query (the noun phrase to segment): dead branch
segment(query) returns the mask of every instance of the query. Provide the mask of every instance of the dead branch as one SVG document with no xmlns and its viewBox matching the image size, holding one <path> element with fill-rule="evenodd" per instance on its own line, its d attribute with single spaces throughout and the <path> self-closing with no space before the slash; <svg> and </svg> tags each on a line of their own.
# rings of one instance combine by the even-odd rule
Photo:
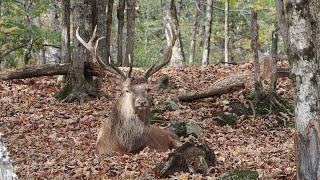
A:
<svg viewBox="0 0 320 180">
<path fill-rule="evenodd" d="M 184 102 L 189 102 L 197 100 L 211 97 L 220 96 L 224 94 L 229 93 L 240 90 L 241 89 L 245 88 L 245 87 L 244 83 L 238 83 L 240 84 L 235 84 L 227 86 L 222 87 L 218 87 L 210 90 L 210 91 L 205 92 L 197 93 L 190 95 L 183 95 L 178 97 L 179 101 Z"/>
</svg>

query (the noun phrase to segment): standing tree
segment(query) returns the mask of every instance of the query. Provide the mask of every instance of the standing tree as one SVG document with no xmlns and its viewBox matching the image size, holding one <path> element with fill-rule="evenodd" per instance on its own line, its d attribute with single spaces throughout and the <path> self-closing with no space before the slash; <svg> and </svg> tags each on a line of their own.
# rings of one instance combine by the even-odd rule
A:
<svg viewBox="0 0 320 180">
<path fill-rule="evenodd" d="M 57 4 L 56 0 L 50 0 L 49 7 L 51 22 L 51 26 L 54 32 L 58 33 L 60 29 L 59 25 L 58 16 L 57 7 L 56 2 Z M 53 57 L 55 63 L 61 63 L 61 54 L 60 49 L 51 47 L 48 49 L 51 49 Z"/>
<path fill-rule="evenodd" d="M 229 0 L 225 0 L 225 23 L 224 27 L 225 29 L 224 33 L 225 37 L 225 43 L 224 50 L 225 62 L 229 62 Z"/>
<path fill-rule="evenodd" d="M 209 63 L 210 46 L 211 32 L 212 18 L 212 14 L 213 0 L 207 0 L 206 17 L 205 27 L 204 38 L 203 54 L 202 61 L 202 67 L 206 67 Z"/>
<path fill-rule="evenodd" d="M 105 94 L 96 87 L 91 76 L 84 74 L 84 65 L 85 61 L 89 61 L 90 54 L 76 38 L 76 36 L 73 36 L 74 47 L 72 53 L 72 67 L 68 76 L 67 81 L 64 85 L 60 91 L 55 94 L 56 98 L 65 102 L 71 102 L 75 101 L 86 102 L 89 98 L 89 96 L 97 97 L 101 97 Z M 91 34 L 94 20 L 93 14 L 92 10 L 96 10 L 94 6 L 95 2 L 85 0 L 74 1 L 75 10 L 74 13 L 74 21 L 73 27 L 75 28 L 86 29 L 81 37 L 88 39 L 88 35 Z M 88 43 L 89 44 L 95 39 L 90 39 Z M 78 37 L 78 29 L 76 34 Z"/>
<path fill-rule="evenodd" d="M 200 0 L 196 0 L 195 3 L 195 13 L 193 19 L 193 25 L 191 39 L 190 48 L 189 65 L 192 65 L 194 62 L 195 53 L 196 37 L 199 24 L 199 20 L 200 6 Z"/>
<path fill-rule="evenodd" d="M 124 19 L 124 14 L 125 4 L 125 0 L 119 0 L 118 3 L 117 12 L 118 28 L 117 45 L 117 65 L 121 65 L 123 60 L 123 44 L 122 46 L 123 41 L 123 37 Z"/>
<path fill-rule="evenodd" d="M 174 66 L 180 66 L 184 64 L 184 55 L 182 43 L 181 39 L 181 35 L 179 29 L 179 24 L 178 20 L 176 7 L 175 4 L 175 0 L 163 0 L 161 1 L 162 5 L 163 15 L 165 27 L 173 27 L 175 31 L 176 33 L 177 31 L 177 39 L 175 45 L 174 44 L 171 60 L 171 65 Z M 171 31 L 171 28 L 166 28 L 165 28 L 167 40 L 168 45 L 170 42 L 170 36 L 171 32 L 168 32 L 170 30 Z"/>
<path fill-rule="evenodd" d="M 125 58 L 123 64 L 123 66 L 129 66 L 129 59 L 130 57 L 132 61 L 134 58 L 134 37 L 135 19 L 135 0 L 127 0 L 127 36 L 126 51 Z"/>
<path fill-rule="evenodd" d="M 65 63 L 70 63 L 71 61 L 71 57 L 70 38 L 70 0 L 62 0 L 61 3 L 62 8 L 61 23 L 61 54 L 62 62 Z"/>
<path fill-rule="evenodd" d="M 112 16 L 114 0 L 109 0 L 107 1 L 106 18 L 106 35 L 105 33 L 106 39 L 106 49 L 105 47 L 106 52 L 106 56 L 107 58 L 111 57 L 111 51 L 110 53 L 111 45 L 111 32 L 112 20 Z M 108 63 L 107 61 L 106 63 Z"/>
<path fill-rule="evenodd" d="M 320 26 L 320 20 L 319 16 L 320 8 L 318 0 L 304 1 L 287 0 L 284 4 L 288 30 L 286 31 L 288 38 L 288 48 L 287 52 L 291 63 L 295 94 L 295 104 L 296 130 L 297 134 L 295 139 L 297 171 L 297 179 L 302 179 L 315 180 L 320 178 L 320 111 L 320 62 L 319 58 L 320 46 L 319 32 Z"/>
</svg>

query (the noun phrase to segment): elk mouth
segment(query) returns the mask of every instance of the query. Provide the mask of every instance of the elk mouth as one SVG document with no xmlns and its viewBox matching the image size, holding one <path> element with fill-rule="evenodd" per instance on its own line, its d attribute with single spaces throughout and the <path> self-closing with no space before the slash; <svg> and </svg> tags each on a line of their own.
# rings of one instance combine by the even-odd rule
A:
<svg viewBox="0 0 320 180">
<path fill-rule="evenodd" d="M 136 109 L 141 110 L 145 110 L 149 107 L 147 106 L 137 106 Z"/>
</svg>

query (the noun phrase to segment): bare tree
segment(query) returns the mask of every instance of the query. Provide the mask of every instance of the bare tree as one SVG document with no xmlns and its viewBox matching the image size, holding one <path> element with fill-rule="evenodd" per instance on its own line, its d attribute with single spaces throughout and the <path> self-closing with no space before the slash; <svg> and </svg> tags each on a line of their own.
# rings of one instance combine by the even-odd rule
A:
<svg viewBox="0 0 320 180">
<path fill-rule="evenodd" d="M 134 37 L 135 19 L 135 7 L 136 1 L 134 0 L 127 0 L 127 35 L 126 52 L 124 62 L 123 61 L 123 66 L 129 66 L 129 57 L 132 60 L 134 60 Z M 133 63 L 132 61 L 130 62 Z"/>
<path fill-rule="evenodd" d="M 56 3 L 57 3 L 56 0 L 50 0 L 49 7 L 51 23 L 51 28 L 52 26 L 53 31 L 58 32 L 60 30 L 58 18 L 58 15 Z M 55 63 L 60 63 L 61 61 L 61 53 L 59 48 L 49 47 L 49 49 L 52 53 L 53 58 Z"/>
<path fill-rule="evenodd" d="M 61 24 L 61 54 L 62 62 L 65 63 L 69 63 L 71 62 L 71 58 L 70 39 L 70 0 L 61 0 L 62 7 Z"/>
<path fill-rule="evenodd" d="M 225 56 L 225 62 L 229 62 L 229 0 L 225 0 L 225 23 L 224 27 L 225 29 L 224 33 L 225 39 L 224 54 Z"/>
<path fill-rule="evenodd" d="M 107 15 L 106 20 L 106 35 L 105 33 L 106 39 L 106 56 L 107 58 L 111 57 L 111 51 L 110 53 L 111 45 L 111 32 L 112 20 L 112 16 L 114 0 L 108 0 L 107 2 L 106 17 Z M 108 61 L 105 62 L 108 63 Z"/>
<path fill-rule="evenodd" d="M 194 62 L 195 53 L 196 37 L 199 24 L 199 20 L 200 6 L 200 0 L 196 0 L 195 3 L 195 13 L 193 17 L 193 25 L 191 39 L 190 48 L 189 65 L 192 65 Z"/>
<path fill-rule="evenodd" d="M 291 63 L 295 93 L 294 97 L 295 101 L 296 137 L 295 138 L 297 171 L 297 179 L 301 179 L 316 180 L 320 178 L 320 147 L 319 145 L 320 135 L 320 63 L 319 59 L 320 45 L 319 33 L 320 25 L 319 13 L 320 9 L 318 0 L 302 1 L 287 0 L 285 3 L 285 15 L 287 18 L 287 28 L 281 30 L 288 36 L 287 52 Z M 283 28 L 281 25 L 279 29 Z"/>
<path fill-rule="evenodd" d="M 284 42 L 284 46 L 287 51 L 288 46 L 287 48 L 289 42 L 288 41 L 288 33 L 287 35 L 288 30 L 287 23 L 287 19 L 285 14 L 284 3 L 283 5 L 283 0 L 276 0 L 276 6 L 277 12 L 278 24 L 280 28 L 280 32 Z"/>
<path fill-rule="evenodd" d="M 170 29 L 169 31 L 169 27 L 173 27 L 174 29 L 177 33 L 177 39 L 174 48 L 173 46 L 173 51 L 171 61 L 171 65 L 174 66 L 179 66 L 184 64 L 184 55 L 182 43 L 181 39 L 181 35 L 179 29 L 179 24 L 177 16 L 177 12 L 174 0 L 162 0 L 162 6 L 164 22 L 166 28 L 165 28 L 167 40 L 168 45 L 170 42 L 170 35 L 172 30 Z"/>
<path fill-rule="evenodd" d="M 258 42 L 259 38 L 259 32 L 258 34 L 259 29 L 258 20 L 258 14 L 252 7 L 251 9 L 251 39 L 252 39 L 251 43 L 251 47 L 253 51 L 254 55 L 254 59 L 255 75 L 254 77 L 255 81 L 255 96 L 257 103 L 262 96 L 263 92 L 263 88 L 260 77 L 260 71 L 259 52 L 259 46 Z"/>
<path fill-rule="evenodd" d="M 203 54 L 202 61 L 202 67 L 204 67 L 208 65 L 209 63 L 210 45 L 211 33 L 212 17 L 212 14 L 213 0 L 207 0 L 206 17 L 205 27 L 204 38 Z"/>
<path fill-rule="evenodd" d="M 117 45 L 117 51 L 118 49 L 117 56 L 117 65 L 118 65 L 122 64 L 123 56 L 123 36 L 124 18 L 125 0 L 119 0 L 118 3 L 117 11 L 118 27 Z"/>
</svg>

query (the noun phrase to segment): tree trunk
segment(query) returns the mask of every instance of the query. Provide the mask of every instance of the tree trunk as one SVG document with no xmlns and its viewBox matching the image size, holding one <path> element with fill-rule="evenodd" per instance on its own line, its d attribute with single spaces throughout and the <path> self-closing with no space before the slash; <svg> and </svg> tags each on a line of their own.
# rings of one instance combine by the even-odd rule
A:
<svg viewBox="0 0 320 180">
<path fill-rule="evenodd" d="M 25 17 L 24 17 L 26 32 L 26 43 L 24 59 L 24 63 L 25 65 L 29 64 L 30 59 L 31 55 L 32 45 L 32 40 L 31 31 L 32 29 L 31 24 L 32 26 L 31 22 L 29 10 L 30 5 L 31 7 L 31 2 L 25 1 L 24 6 L 24 13 Z"/>
<path fill-rule="evenodd" d="M 0 137 L 0 179 L 3 180 L 13 180 L 17 179 L 17 175 L 14 172 L 14 171 L 11 160 L 9 156 L 8 150 L 7 149 L 4 144 L 1 135 Z"/>
<path fill-rule="evenodd" d="M 72 67 L 69 75 L 66 82 L 60 91 L 55 94 L 56 98 L 65 102 L 71 102 L 78 101 L 81 103 L 88 101 L 90 97 L 101 97 L 105 95 L 98 87 L 94 86 L 93 80 L 91 76 L 85 76 L 84 71 L 84 62 L 89 60 L 89 53 L 81 43 L 77 39 L 74 34 L 73 39 L 74 45 L 72 55 Z M 74 23 L 73 27 L 78 28 L 83 31 L 79 31 L 81 37 L 86 41 L 90 38 L 88 38 L 92 33 L 93 26 L 92 23 L 94 20 L 91 10 L 92 10 L 95 2 L 88 0 L 79 0 L 74 3 L 75 7 L 74 16 Z"/>
<path fill-rule="evenodd" d="M 117 56 L 117 65 L 121 65 L 122 64 L 123 52 L 123 36 L 124 18 L 125 0 L 119 0 L 117 10 L 118 28 L 117 45 L 117 51 L 118 49 Z"/>
<path fill-rule="evenodd" d="M 200 0 L 196 0 L 195 3 L 195 7 L 196 5 L 195 10 L 196 8 L 195 13 L 193 19 L 193 26 L 191 38 L 190 48 L 189 65 L 192 65 L 194 62 L 195 53 L 196 37 L 199 24 L 199 20 L 200 6 Z"/>
<path fill-rule="evenodd" d="M 114 0 L 108 0 L 107 6 L 106 19 L 107 17 L 106 22 L 106 49 L 105 47 L 106 51 L 106 55 L 107 59 L 106 58 L 106 63 L 108 63 L 108 58 L 111 57 L 111 32 L 112 20 L 112 16 Z"/>
<path fill-rule="evenodd" d="M 225 62 L 229 62 L 229 0 L 225 0 L 225 23 L 224 27 L 225 29 L 224 33 L 225 37 L 224 52 Z"/>
<path fill-rule="evenodd" d="M 320 8 L 318 0 L 304 1 L 297 1 L 289 0 L 285 2 L 285 11 L 288 22 L 288 29 L 287 33 L 288 37 L 288 51 L 287 51 L 292 68 L 295 96 L 296 133 L 297 133 L 295 141 L 296 151 L 297 175 L 297 179 L 302 179 L 315 180 L 320 179 L 320 163 L 319 159 L 320 155 L 320 90 L 320 64 L 319 60 L 320 44 L 319 34 L 320 26 L 320 21 L 319 14 Z"/>
<path fill-rule="evenodd" d="M 171 38 L 170 37 L 170 32 L 168 32 L 168 28 L 171 29 L 170 27 L 173 27 L 175 30 L 177 34 L 177 39 L 174 46 L 172 50 L 171 65 L 172 66 L 180 66 L 184 64 L 184 56 L 182 43 L 181 39 L 181 35 L 179 29 L 179 25 L 178 21 L 176 8 L 174 0 L 162 0 L 162 6 L 164 22 L 165 26 L 167 27 L 169 27 L 165 29 L 167 40 L 168 45 Z"/>
<path fill-rule="evenodd" d="M 263 93 L 263 87 L 260 78 L 260 71 L 259 52 L 259 46 L 258 42 L 259 38 L 258 30 L 259 32 L 258 20 L 258 16 L 257 12 L 253 9 L 251 9 L 251 36 L 252 40 L 251 43 L 251 47 L 253 51 L 254 55 L 254 63 L 255 71 L 254 75 L 255 83 L 255 99 L 258 103 L 258 101 L 261 97 Z"/>
<path fill-rule="evenodd" d="M 270 89 L 270 93 L 273 95 L 277 94 L 276 93 L 277 75 L 277 62 L 278 56 L 277 58 L 278 42 L 278 29 L 277 29 L 272 32 L 272 48 L 271 53 L 272 57 L 271 64 L 271 74 Z"/>
<path fill-rule="evenodd" d="M 208 66 L 209 62 L 210 46 L 211 32 L 212 18 L 212 14 L 213 0 L 207 0 L 206 17 L 205 27 L 204 38 L 203 54 L 202 61 L 202 67 L 204 67 Z"/>
<path fill-rule="evenodd" d="M 70 39 L 70 0 L 61 0 L 62 5 L 62 9 L 61 26 L 61 54 L 62 62 L 65 63 L 71 63 L 71 58 Z"/>
<path fill-rule="evenodd" d="M 42 47 L 39 47 L 39 51 L 35 53 L 37 55 L 38 59 L 39 59 L 38 64 L 46 64 L 46 61 L 45 50 L 44 46 L 40 46 Z M 40 17 L 35 17 L 34 22 L 35 25 L 39 28 L 41 28 L 42 24 Z"/>
<path fill-rule="evenodd" d="M 49 7 L 50 12 L 51 26 L 54 31 L 55 32 L 59 32 L 59 25 L 57 9 L 56 0 L 50 0 Z M 49 47 L 50 50 L 52 54 L 54 63 L 61 63 L 61 53 L 60 49 L 52 47 Z"/>
<path fill-rule="evenodd" d="M 127 0 L 127 36 L 126 51 L 125 60 L 124 58 L 123 66 L 129 66 L 129 57 L 130 55 L 131 63 L 133 63 L 134 58 L 134 37 L 135 19 L 135 5 L 136 1 L 134 0 Z"/>
<path fill-rule="evenodd" d="M 285 15 L 284 4 L 283 5 L 283 0 L 276 0 L 276 7 L 277 13 L 278 25 L 280 28 L 280 32 L 283 39 L 284 43 L 285 50 L 287 50 L 288 46 L 288 33 L 287 35 L 288 30 L 287 23 L 287 19 Z"/>
<path fill-rule="evenodd" d="M 101 37 L 106 35 L 107 24 L 106 19 L 107 21 L 106 9 L 107 3 L 106 1 L 108 0 L 95 0 L 94 6 L 92 11 L 94 20 L 92 25 L 94 26 L 97 25 L 97 37 Z M 104 62 L 108 62 L 109 55 L 108 57 L 107 53 L 107 41 L 109 41 L 109 40 L 105 38 L 99 42 L 99 54 Z"/>
</svg>

